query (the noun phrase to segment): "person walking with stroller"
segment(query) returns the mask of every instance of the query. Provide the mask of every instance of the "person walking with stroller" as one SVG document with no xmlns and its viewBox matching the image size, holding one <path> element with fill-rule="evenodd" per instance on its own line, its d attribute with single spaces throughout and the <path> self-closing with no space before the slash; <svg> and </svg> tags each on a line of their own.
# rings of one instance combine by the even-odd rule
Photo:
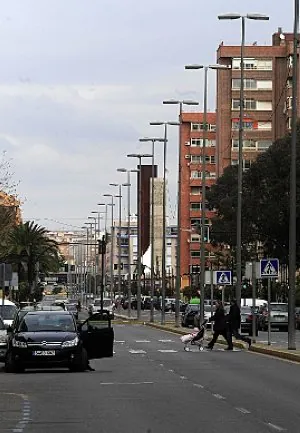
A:
<svg viewBox="0 0 300 433">
<path fill-rule="evenodd" d="M 228 332 L 227 338 L 228 344 L 228 350 L 233 350 L 232 337 L 234 335 L 235 339 L 243 341 L 247 343 L 249 348 L 250 348 L 252 342 L 250 338 L 241 335 L 239 332 L 240 327 L 241 323 L 241 312 L 236 300 L 235 299 L 231 301 L 231 304 L 230 309 L 228 315 L 226 316 Z"/>
<path fill-rule="evenodd" d="M 228 340 L 228 332 L 226 322 L 226 318 L 224 308 L 222 303 L 223 302 L 217 301 L 215 314 L 211 317 L 211 321 L 215 322 L 214 323 L 214 331 L 212 340 L 210 341 L 206 347 L 207 348 L 211 350 L 212 350 L 219 336 L 222 335 L 224 339 L 228 342 L 228 350 L 230 350 L 230 346 Z"/>
</svg>

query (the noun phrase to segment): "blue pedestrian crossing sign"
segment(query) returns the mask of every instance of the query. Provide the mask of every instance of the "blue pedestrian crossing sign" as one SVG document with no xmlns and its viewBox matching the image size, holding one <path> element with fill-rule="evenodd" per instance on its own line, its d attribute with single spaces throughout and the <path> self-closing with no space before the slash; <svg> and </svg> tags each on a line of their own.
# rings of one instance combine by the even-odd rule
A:
<svg viewBox="0 0 300 433">
<path fill-rule="evenodd" d="M 277 278 L 279 274 L 279 261 L 276 257 L 276 259 L 272 258 L 274 259 L 264 259 L 260 260 L 260 278 Z"/>
<path fill-rule="evenodd" d="M 232 283 L 232 272 L 229 270 L 224 270 L 220 271 L 216 271 L 216 284 L 221 285 L 231 285 Z"/>
</svg>

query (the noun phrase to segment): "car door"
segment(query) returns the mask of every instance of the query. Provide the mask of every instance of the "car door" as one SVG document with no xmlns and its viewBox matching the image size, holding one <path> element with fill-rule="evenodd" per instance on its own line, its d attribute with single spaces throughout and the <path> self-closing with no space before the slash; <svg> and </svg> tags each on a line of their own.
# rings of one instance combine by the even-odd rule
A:
<svg viewBox="0 0 300 433">
<path fill-rule="evenodd" d="M 79 329 L 84 348 L 87 350 L 88 355 L 89 359 L 97 359 L 107 357 L 112 357 L 113 355 L 114 332 L 111 323 L 108 312 L 103 312 L 103 314 L 99 313 L 92 314 L 86 321 L 79 325 Z"/>
</svg>

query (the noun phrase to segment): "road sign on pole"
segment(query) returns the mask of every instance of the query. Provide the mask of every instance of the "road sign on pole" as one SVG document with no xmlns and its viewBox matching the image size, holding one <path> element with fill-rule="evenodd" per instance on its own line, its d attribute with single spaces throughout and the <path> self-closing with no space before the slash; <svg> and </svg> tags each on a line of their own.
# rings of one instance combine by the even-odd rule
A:
<svg viewBox="0 0 300 433">
<path fill-rule="evenodd" d="M 229 270 L 224 270 L 220 271 L 216 271 L 216 284 L 221 285 L 231 285 L 232 283 L 232 272 Z"/>
<path fill-rule="evenodd" d="M 277 258 L 273 259 L 264 259 L 260 260 L 260 278 L 278 278 L 279 274 L 279 261 Z"/>
</svg>

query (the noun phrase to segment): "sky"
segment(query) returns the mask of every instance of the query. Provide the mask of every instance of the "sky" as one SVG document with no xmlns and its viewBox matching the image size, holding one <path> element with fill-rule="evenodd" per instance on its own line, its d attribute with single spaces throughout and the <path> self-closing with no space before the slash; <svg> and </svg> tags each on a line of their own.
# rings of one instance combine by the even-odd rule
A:
<svg viewBox="0 0 300 433">
<path fill-rule="evenodd" d="M 125 173 L 117 173 L 117 168 L 135 169 L 136 161 L 125 156 L 129 153 L 151 153 L 151 144 L 139 143 L 139 137 L 163 136 L 162 126 L 149 126 L 150 121 L 178 120 L 178 106 L 162 106 L 163 99 L 193 99 L 199 101 L 199 111 L 203 105 L 203 71 L 186 71 L 183 65 L 192 63 L 211 64 L 216 62 L 216 51 L 220 43 L 240 45 L 240 21 L 218 21 L 217 15 L 228 12 L 249 13 L 262 13 L 270 16 L 270 22 L 246 21 L 246 44 L 271 45 L 271 35 L 281 26 L 284 32 L 293 32 L 293 1 L 289 0 L 284 4 L 278 0 L 234 0 L 205 2 L 200 0 L 27 0 L 0 0 L 0 152 L 5 150 L 14 174 L 14 179 L 19 182 L 18 193 L 22 203 L 23 220 L 33 220 L 50 230 L 75 230 L 83 225 L 92 211 L 103 210 L 96 203 L 105 202 L 104 193 L 118 194 L 117 189 L 108 183 L 126 183 Z M 176 199 L 178 126 L 169 126 L 167 159 L 168 181 L 168 215 L 172 223 L 176 215 Z M 215 110 L 215 71 L 209 73 L 209 111 Z M 156 161 L 162 176 L 162 144 L 156 143 Z M 123 188 L 123 211 L 125 215 L 127 190 Z M 132 196 L 136 195 L 134 179 L 132 185 Z M 135 203 L 133 199 L 132 206 L 134 212 Z"/>
</svg>

